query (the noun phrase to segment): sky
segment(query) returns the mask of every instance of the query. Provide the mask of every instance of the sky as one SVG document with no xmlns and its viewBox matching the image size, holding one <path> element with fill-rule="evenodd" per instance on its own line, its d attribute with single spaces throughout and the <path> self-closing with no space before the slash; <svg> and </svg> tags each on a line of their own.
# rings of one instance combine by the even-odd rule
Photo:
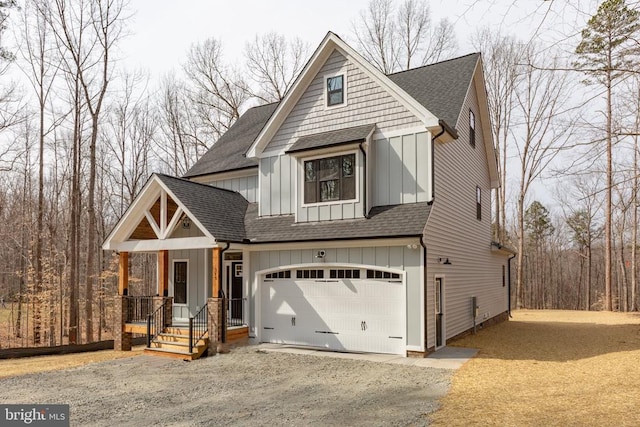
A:
<svg viewBox="0 0 640 427">
<path fill-rule="evenodd" d="M 314 50 L 329 30 L 336 33 L 349 43 L 353 44 L 353 23 L 358 21 L 360 11 L 366 8 L 369 0 L 325 0 L 321 2 L 305 2 L 289 0 L 246 0 L 242 1 L 190 0 L 181 2 L 165 0 L 131 0 L 130 8 L 133 15 L 129 24 L 130 35 L 122 42 L 121 57 L 128 69 L 147 69 L 155 78 L 174 68 L 178 69 L 185 59 L 187 51 L 192 44 L 213 37 L 222 41 L 225 58 L 231 62 L 242 61 L 242 52 L 246 43 L 252 40 L 256 35 L 274 31 L 289 37 L 301 37 Z M 514 33 L 520 37 L 553 38 L 562 32 L 583 24 L 587 15 L 578 12 L 576 5 L 580 4 L 582 10 L 594 9 L 595 2 L 587 0 L 556 0 L 552 1 L 532 0 L 433 0 L 429 2 L 433 22 L 447 17 L 454 25 L 459 44 L 459 54 L 463 55 L 474 51 L 469 42 L 470 35 L 480 26 L 486 25 L 492 28 Z"/>
</svg>

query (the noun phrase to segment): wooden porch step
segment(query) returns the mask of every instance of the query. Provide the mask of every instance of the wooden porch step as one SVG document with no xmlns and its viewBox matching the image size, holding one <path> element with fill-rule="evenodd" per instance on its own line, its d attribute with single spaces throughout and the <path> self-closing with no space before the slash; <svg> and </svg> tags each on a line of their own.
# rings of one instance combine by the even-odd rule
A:
<svg viewBox="0 0 640 427">
<path fill-rule="evenodd" d="M 209 343 L 208 339 L 201 339 L 197 344 L 192 353 L 188 352 L 189 343 L 168 341 L 163 341 L 157 339 L 151 342 L 151 347 L 145 348 L 145 354 L 149 354 L 177 358 L 185 360 L 194 360 L 200 358 L 208 348 Z"/>
<path fill-rule="evenodd" d="M 171 342 L 184 342 L 188 343 L 189 337 L 188 333 L 187 335 L 167 333 L 161 333 L 157 335 L 157 340 Z M 204 333 L 206 334 L 200 339 L 204 339 L 208 338 L 208 334 Z"/>
<path fill-rule="evenodd" d="M 199 351 L 195 351 L 191 354 L 186 351 L 181 351 L 163 348 L 145 348 L 143 353 L 150 355 L 180 359 L 185 360 L 194 360 L 199 358 L 201 354 Z"/>
<path fill-rule="evenodd" d="M 151 343 L 152 348 L 156 348 L 175 349 L 179 350 L 188 349 L 189 345 L 189 342 L 172 341 L 168 341 L 155 339 Z M 206 344 L 204 340 L 200 340 L 195 347 L 202 346 Z"/>
</svg>

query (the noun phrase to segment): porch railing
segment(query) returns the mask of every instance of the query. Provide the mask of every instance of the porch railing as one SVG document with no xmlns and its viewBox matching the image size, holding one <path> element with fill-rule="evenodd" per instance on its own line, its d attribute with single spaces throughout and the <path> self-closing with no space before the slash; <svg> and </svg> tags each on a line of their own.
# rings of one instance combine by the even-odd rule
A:
<svg viewBox="0 0 640 427">
<path fill-rule="evenodd" d="M 198 341 L 200 341 L 208 331 L 208 305 L 204 304 L 202 308 L 195 315 L 189 319 L 189 353 L 192 353 L 194 348 L 197 346 Z"/>
<path fill-rule="evenodd" d="M 126 311 L 126 323 L 144 323 L 153 311 L 153 296 L 125 296 L 127 310 Z"/>
<path fill-rule="evenodd" d="M 244 326 L 244 320 L 245 298 L 238 298 L 236 299 L 228 299 L 227 322 L 227 327 L 240 326 Z"/>
<path fill-rule="evenodd" d="M 147 348 L 151 348 L 151 343 L 160 333 L 164 331 L 165 326 L 167 325 L 165 317 L 167 312 L 166 306 L 170 303 L 171 299 L 166 299 L 161 306 L 160 306 L 147 317 Z"/>
</svg>

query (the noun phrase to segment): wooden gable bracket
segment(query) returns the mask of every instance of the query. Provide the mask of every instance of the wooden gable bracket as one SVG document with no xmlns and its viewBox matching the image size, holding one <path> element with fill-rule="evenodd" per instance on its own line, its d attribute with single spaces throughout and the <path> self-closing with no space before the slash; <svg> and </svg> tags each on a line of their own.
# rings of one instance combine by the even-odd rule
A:
<svg viewBox="0 0 640 427">
<path fill-rule="evenodd" d="M 160 195 L 156 202 L 144 211 L 144 214 L 153 231 L 158 239 L 167 239 L 184 213 L 183 209 L 179 206 L 176 206 L 176 210 L 171 214 L 168 201 L 176 205 L 175 201 L 171 200 L 165 190 L 161 190 Z M 158 220 L 159 218 L 159 224 L 151 209 L 155 208 L 158 201 L 160 202 Z"/>
</svg>

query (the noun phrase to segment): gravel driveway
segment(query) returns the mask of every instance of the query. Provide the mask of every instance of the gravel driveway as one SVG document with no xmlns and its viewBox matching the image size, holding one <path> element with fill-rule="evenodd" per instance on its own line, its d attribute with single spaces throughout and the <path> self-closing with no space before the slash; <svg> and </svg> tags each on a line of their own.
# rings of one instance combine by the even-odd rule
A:
<svg viewBox="0 0 640 427">
<path fill-rule="evenodd" d="M 255 425 L 368 425 L 428 425 L 427 415 L 435 410 L 437 401 L 448 389 L 453 371 L 429 368 L 293 354 L 263 352 L 252 346 L 235 349 L 231 353 L 190 362 L 147 356 L 102 362 L 64 370 L 0 379 L 0 403 L 70 403 L 71 425 L 111 426 L 115 425 L 132 426 L 162 425 L 166 426 Z"/>
</svg>

